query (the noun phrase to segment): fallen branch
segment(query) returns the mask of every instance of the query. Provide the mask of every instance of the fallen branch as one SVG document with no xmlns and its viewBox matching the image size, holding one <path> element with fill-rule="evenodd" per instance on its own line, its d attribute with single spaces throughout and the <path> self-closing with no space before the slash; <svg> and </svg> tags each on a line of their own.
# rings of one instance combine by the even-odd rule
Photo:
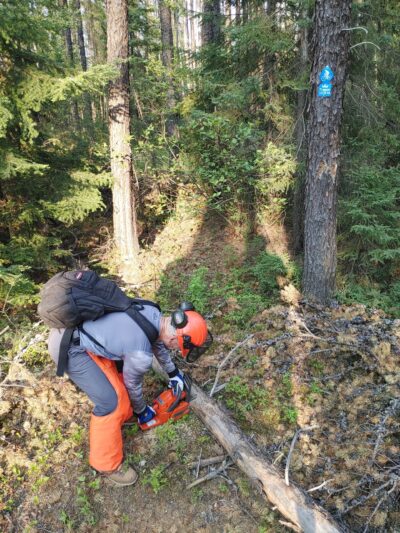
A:
<svg viewBox="0 0 400 533">
<path fill-rule="evenodd" d="M 196 479 L 198 478 L 199 474 L 201 459 L 202 449 L 201 447 L 199 455 L 198 462 L 196 469 Z"/>
<path fill-rule="evenodd" d="M 295 445 L 299 436 L 302 432 L 310 431 L 319 427 L 320 426 L 314 425 L 312 426 L 305 427 L 297 430 L 294 436 L 291 444 L 286 462 L 285 471 L 285 482 L 288 487 L 289 485 L 289 472 L 291 456 L 293 452 L 294 448 Z"/>
<path fill-rule="evenodd" d="M 216 470 L 213 471 L 203 477 L 198 479 L 187 486 L 187 489 L 190 489 L 206 481 L 213 479 L 218 476 L 225 471 L 227 467 L 231 466 L 233 463 L 229 460 L 228 462 L 224 461 L 223 465 Z"/>
<path fill-rule="evenodd" d="M 351 505 L 347 507 L 342 511 L 342 515 L 346 514 L 347 513 L 360 505 L 364 503 L 373 497 L 377 496 L 378 492 L 384 489 L 388 486 L 393 483 L 393 479 L 390 479 L 390 480 L 376 488 L 369 494 L 361 497 L 357 500 Z M 397 477 L 396 480 L 398 479 Z"/>
<path fill-rule="evenodd" d="M 222 368 L 223 368 L 229 359 L 233 354 L 238 349 L 245 344 L 248 340 L 254 336 L 254 334 L 252 334 L 247 336 L 244 340 L 235 345 L 235 347 L 231 349 L 227 356 L 225 358 L 219 366 L 217 372 L 214 383 L 211 390 L 209 394 L 210 397 L 212 397 L 215 391 Z"/>
<path fill-rule="evenodd" d="M 334 478 L 330 478 L 319 485 L 315 487 L 311 488 L 307 490 L 307 493 L 310 493 L 321 489 L 327 485 L 330 482 L 334 480 Z"/>
<path fill-rule="evenodd" d="M 373 517 L 379 509 L 382 504 L 388 497 L 396 488 L 398 483 L 398 480 L 394 480 L 392 488 L 381 498 L 375 507 L 372 513 L 369 517 L 366 523 L 365 530 L 364 528 L 363 533 L 367 532 L 369 528 L 369 525 Z"/>
<path fill-rule="evenodd" d="M 377 440 L 376 440 L 372 457 L 370 463 L 374 463 L 380 445 L 386 433 L 386 428 L 385 428 L 387 420 L 389 417 L 394 415 L 397 410 L 400 406 L 400 400 L 398 399 L 391 400 L 390 405 L 386 408 L 384 417 L 379 424 L 377 434 L 378 432 Z"/>
<path fill-rule="evenodd" d="M 201 468 L 212 465 L 218 463 L 220 463 L 226 459 L 226 455 L 221 455 L 213 457 L 206 459 L 204 459 L 200 461 L 196 461 L 191 463 L 189 463 L 188 467 L 190 468 L 194 468 L 198 466 Z"/>
</svg>

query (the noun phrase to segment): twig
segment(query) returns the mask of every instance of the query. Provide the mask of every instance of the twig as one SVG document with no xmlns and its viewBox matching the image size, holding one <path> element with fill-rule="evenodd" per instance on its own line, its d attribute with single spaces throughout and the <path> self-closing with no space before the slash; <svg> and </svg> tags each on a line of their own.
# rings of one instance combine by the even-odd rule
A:
<svg viewBox="0 0 400 533">
<path fill-rule="evenodd" d="M 3 329 L 0 333 L 0 337 L 1 336 L 10 329 L 10 326 L 9 325 L 4 328 Z"/>
<path fill-rule="evenodd" d="M 349 48 L 349 51 L 363 44 L 369 44 L 375 46 L 378 50 L 382 50 L 381 49 L 379 46 L 372 42 L 368 41 L 365 41 L 358 43 L 354 45 Z"/>
<path fill-rule="evenodd" d="M 360 498 L 353 504 L 347 507 L 343 510 L 341 514 L 343 515 L 347 513 L 365 502 L 373 497 L 375 497 L 379 491 L 384 489 L 394 481 L 393 479 L 390 479 L 390 480 L 376 488 L 376 489 L 369 494 Z M 398 477 L 394 480 L 397 481 Z"/>
<path fill-rule="evenodd" d="M 294 447 L 299 436 L 302 432 L 310 431 L 319 427 L 318 425 L 312 425 L 314 426 L 310 426 L 303 428 L 301 428 L 297 430 L 294 436 L 291 444 L 286 462 L 285 471 L 285 482 L 288 487 L 289 485 L 289 472 L 291 456 L 293 452 L 294 448 Z"/>
<path fill-rule="evenodd" d="M 211 472 L 205 476 L 195 481 L 187 486 L 187 489 L 190 489 L 204 482 L 212 479 L 220 475 L 220 473 L 224 472 L 227 467 L 233 464 L 230 460 L 227 462 L 223 461 L 225 462 L 216 470 Z"/>
<path fill-rule="evenodd" d="M 197 467 L 198 463 L 200 466 L 200 468 L 214 464 L 219 463 L 220 463 L 226 459 L 226 455 L 220 455 L 218 456 L 213 457 L 206 459 L 204 459 L 200 461 L 196 461 L 191 463 L 189 463 L 188 467 L 191 468 Z"/>
<path fill-rule="evenodd" d="M 196 479 L 198 479 L 200 467 L 201 457 L 202 452 L 202 448 L 201 447 L 198 459 L 198 462 L 196 470 Z"/>
<path fill-rule="evenodd" d="M 313 355 L 319 353 L 325 352 L 329 352 L 334 350 L 334 348 L 328 348 L 324 349 L 320 349 L 310 352 L 310 355 Z"/>
<path fill-rule="evenodd" d="M 276 464 L 277 463 L 284 457 L 284 453 L 283 452 L 279 452 L 279 453 L 275 459 L 274 458 L 273 464 Z"/>
<path fill-rule="evenodd" d="M 363 533 L 367 532 L 369 528 L 369 525 L 373 517 L 376 513 L 381 505 L 395 489 L 397 486 L 398 480 L 394 480 L 392 488 L 381 498 L 374 509 L 372 513 L 369 517 L 366 523 L 366 525 L 363 531 Z"/>
<path fill-rule="evenodd" d="M 279 519 L 279 523 L 287 528 L 292 530 L 296 532 L 300 532 L 303 530 L 294 524 L 293 523 L 280 520 Z"/>
<path fill-rule="evenodd" d="M 310 493 L 319 490 L 328 484 L 329 482 L 333 481 L 334 478 L 330 478 L 319 485 L 315 487 L 308 489 L 307 492 Z"/>
<path fill-rule="evenodd" d="M 228 360 L 236 350 L 245 344 L 248 340 L 254 336 L 254 334 L 252 334 L 247 336 L 244 340 L 235 345 L 235 347 L 231 349 L 227 356 L 225 358 L 219 366 L 217 372 L 213 386 L 209 394 L 210 397 L 212 397 L 215 391 L 221 371 L 224 366 Z"/>
<path fill-rule="evenodd" d="M 228 384 L 228 382 L 224 383 L 220 385 L 219 385 L 215 388 L 214 395 L 216 394 L 225 388 Z"/>
<path fill-rule="evenodd" d="M 344 28 L 340 31 L 348 31 L 357 30 L 359 29 L 365 31 L 366 34 L 368 34 L 368 30 L 365 27 L 357 26 L 356 27 Z"/>
<path fill-rule="evenodd" d="M 383 438 L 385 434 L 385 427 L 387 419 L 394 414 L 400 405 L 400 399 L 393 399 L 390 403 L 390 405 L 386 408 L 384 417 L 380 423 L 378 427 L 378 434 L 377 439 L 375 444 L 372 458 L 370 462 L 372 463 L 374 462 L 380 445 Z"/>
</svg>

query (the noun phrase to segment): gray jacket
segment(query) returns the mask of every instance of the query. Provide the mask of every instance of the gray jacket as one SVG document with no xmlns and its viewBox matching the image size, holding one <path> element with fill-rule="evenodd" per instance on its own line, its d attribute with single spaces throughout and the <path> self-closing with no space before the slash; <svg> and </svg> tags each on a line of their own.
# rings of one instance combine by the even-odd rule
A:
<svg viewBox="0 0 400 533">
<path fill-rule="evenodd" d="M 157 341 L 151 345 L 147 337 L 140 327 L 125 313 L 115 312 L 106 315 L 94 321 L 84 321 L 83 327 L 99 344 L 94 343 L 85 333 L 80 332 L 80 349 L 86 350 L 109 359 L 124 361 L 123 372 L 124 381 L 133 404 L 134 412 L 139 413 L 145 409 L 146 403 L 143 396 L 142 387 L 144 374 L 151 368 L 153 354 L 167 373 L 173 372 L 176 367 L 171 359 L 169 351 L 161 341 Z M 58 329 L 52 329 L 49 336 L 48 347 L 51 356 L 57 365 L 58 360 L 60 341 L 64 330 Z M 157 308 L 150 306 L 145 306 L 142 312 L 159 331 L 161 315 Z M 78 347 L 71 346 L 70 350 Z"/>
</svg>

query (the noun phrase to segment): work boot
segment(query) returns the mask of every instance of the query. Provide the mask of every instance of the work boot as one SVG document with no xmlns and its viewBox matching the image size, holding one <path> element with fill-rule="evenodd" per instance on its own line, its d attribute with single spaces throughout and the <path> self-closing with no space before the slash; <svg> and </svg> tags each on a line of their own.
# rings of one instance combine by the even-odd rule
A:
<svg viewBox="0 0 400 533">
<path fill-rule="evenodd" d="M 111 472 L 101 472 L 102 475 L 113 482 L 115 484 L 119 486 L 127 486 L 132 485 L 138 480 L 138 475 L 136 471 L 126 463 L 122 463 L 119 468 Z"/>
</svg>

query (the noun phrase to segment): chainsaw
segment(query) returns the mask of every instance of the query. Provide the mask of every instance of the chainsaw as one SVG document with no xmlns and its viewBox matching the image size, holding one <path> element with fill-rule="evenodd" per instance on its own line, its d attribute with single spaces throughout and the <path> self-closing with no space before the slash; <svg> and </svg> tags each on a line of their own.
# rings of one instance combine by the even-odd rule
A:
<svg viewBox="0 0 400 533">
<path fill-rule="evenodd" d="M 161 392 L 153 402 L 152 406 L 156 413 L 156 414 L 152 419 L 145 423 L 139 425 L 140 429 L 144 431 L 151 429 L 166 423 L 170 420 L 177 420 L 189 413 L 190 409 L 189 403 L 191 398 L 190 396 L 191 390 L 191 378 L 185 374 L 184 377 L 184 389 L 176 397 L 173 393 L 172 389 L 168 389 Z"/>
</svg>

